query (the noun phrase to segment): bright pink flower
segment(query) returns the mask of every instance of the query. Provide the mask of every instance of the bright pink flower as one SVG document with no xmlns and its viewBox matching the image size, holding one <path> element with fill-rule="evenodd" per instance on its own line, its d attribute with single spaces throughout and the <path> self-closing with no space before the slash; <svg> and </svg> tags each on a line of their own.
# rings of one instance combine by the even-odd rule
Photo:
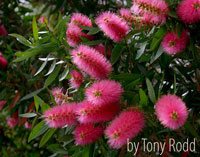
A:
<svg viewBox="0 0 200 157">
<path fill-rule="evenodd" d="M 78 89 L 83 82 L 83 76 L 81 72 L 74 70 L 73 70 L 70 75 L 71 75 L 70 83 L 71 85 L 74 89 Z"/>
<path fill-rule="evenodd" d="M 47 19 L 45 17 L 41 17 L 40 19 L 40 23 L 45 23 L 45 19 Z"/>
<path fill-rule="evenodd" d="M 142 130 L 144 126 L 144 117 L 142 113 L 138 110 L 130 109 L 127 111 L 123 111 L 117 118 L 112 121 L 110 125 L 106 128 L 105 133 L 108 138 L 109 138 L 108 142 L 111 147 L 115 149 L 118 149 L 127 143 L 127 139 L 131 139 L 137 136 Z"/>
<path fill-rule="evenodd" d="M 76 45 L 78 44 L 83 40 L 79 37 L 81 36 L 90 40 L 94 39 L 93 38 L 93 36 L 85 34 L 86 33 L 83 33 L 81 28 L 80 28 L 76 25 L 72 23 L 69 23 L 68 26 L 67 33 L 66 31 L 67 40 L 68 44 L 72 47 L 78 46 Z"/>
<path fill-rule="evenodd" d="M 188 116 L 188 111 L 184 102 L 178 97 L 177 96 L 168 94 L 161 97 L 157 102 L 155 106 L 155 108 L 156 114 L 159 120 L 164 126 L 174 130 L 175 129 L 177 129 L 182 126 L 185 122 Z"/>
<path fill-rule="evenodd" d="M 3 24 L 2 26 L 1 24 L 0 29 L 0 38 L 2 36 L 6 36 L 7 34 L 7 32 Z"/>
<path fill-rule="evenodd" d="M 101 44 L 94 46 L 94 49 L 98 51 L 100 53 L 105 56 L 105 46 L 102 44 Z M 110 58 L 111 56 L 112 50 L 111 52 L 111 48 L 112 47 L 108 46 L 107 51 L 107 57 Z"/>
<path fill-rule="evenodd" d="M 110 63 L 102 54 L 98 53 L 95 49 L 88 46 L 82 45 L 81 44 L 78 48 L 71 51 L 73 61 L 78 67 L 80 69 L 84 71 L 91 76 L 97 79 L 99 79 L 106 78 L 111 71 L 113 69 L 111 69 L 112 67 Z"/>
<path fill-rule="evenodd" d="M 27 129 L 31 129 L 32 128 L 32 124 L 30 124 L 27 120 L 24 125 L 25 128 Z"/>
<path fill-rule="evenodd" d="M 95 21 L 98 26 L 104 33 L 106 35 L 112 39 L 112 40 L 116 42 L 120 42 L 126 35 L 127 33 L 130 29 L 126 21 L 122 18 L 113 13 L 107 12 L 105 12 L 103 13 L 97 17 Z"/>
<path fill-rule="evenodd" d="M 91 27 L 93 26 L 91 20 L 86 16 L 80 13 L 73 13 L 71 19 L 71 23 L 73 23 L 77 25 Z"/>
<path fill-rule="evenodd" d="M 101 81 L 100 81 L 93 83 L 91 87 L 87 88 L 85 94 L 87 98 L 87 100 L 95 105 L 108 105 L 116 103 L 118 103 L 122 94 L 123 90 L 120 83 L 116 82 L 112 80 L 103 80 Z"/>
<path fill-rule="evenodd" d="M 75 142 L 78 145 L 86 145 L 94 142 L 103 135 L 103 128 L 99 126 L 96 126 L 96 127 L 92 124 L 87 124 L 83 125 L 83 124 L 81 125 L 76 127 L 76 128 L 73 133 L 74 134 Z"/>
<path fill-rule="evenodd" d="M 162 44 L 162 46 L 165 52 L 170 55 L 172 56 L 181 52 L 185 49 L 189 40 L 189 37 L 188 32 L 183 29 L 182 33 L 181 34 L 180 38 L 178 38 L 177 33 L 175 35 L 172 31 L 167 33 L 163 39 Z"/>
<path fill-rule="evenodd" d="M 120 106 L 115 104 L 99 106 L 92 104 L 91 103 L 87 101 L 82 101 L 84 102 L 80 103 L 80 107 L 77 109 L 78 119 L 80 123 L 93 123 L 104 122 L 112 120 L 117 113 L 119 112 L 120 108 Z"/>
<path fill-rule="evenodd" d="M 119 14 L 128 22 L 130 22 L 132 19 L 131 10 L 127 8 L 122 8 L 119 10 Z"/>
<path fill-rule="evenodd" d="M 0 102 L 0 110 L 3 108 L 4 104 L 8 103 L 6 102 L 8 101 L 2 100 Z"/>
<path fill-rule="evenodd" d="M 55 101 L 58 105 L 62 105 L 63 104 L 68 103 L 68 99 L 69 99 L 68 95 L 63 93 L 63 89 L 61 88 L 55 88 L 52 90 L 52 94 L 54 97 Z"/>
<path fill-rule="evenodd" d="M 76 114 L 75 112 L 77 108 L 77 104 L 75 103 L 69 103 L 71 104 L 66 104 L 52 107 L 52 108 L 46 111 L 45 112 L 43 116 L 44 117 L 46 122 L 49 126 L 49 127 L 54 128 L 60 128 L 65 126 L 66 125 L 75 125 L 78 123 L 75 120 L 77 115 Z"/>
<path fill-rule="evenodd" d="M 8 61 L 3 57 L 1 51 L 0 53 L 0 70 L 4 70 L 7 66 L 8 65 Z"/>
<path fill-rule="evenodd" d="M 13 116 L 8 118 L 7 121 L 7 123 L 10 127 L 11 128 L 15 127 L 19 121 L 18 114 L 18 112 L 15 112 Z"/>
<path fill-rule="evenodd" d="M 194 23 L 198 22 L 200 19 L 200 0 L 183 0 L 179 5 L 177 9 L 177 14 L 181 20 L 185 23 L 191 24 Z"/>
</svg>

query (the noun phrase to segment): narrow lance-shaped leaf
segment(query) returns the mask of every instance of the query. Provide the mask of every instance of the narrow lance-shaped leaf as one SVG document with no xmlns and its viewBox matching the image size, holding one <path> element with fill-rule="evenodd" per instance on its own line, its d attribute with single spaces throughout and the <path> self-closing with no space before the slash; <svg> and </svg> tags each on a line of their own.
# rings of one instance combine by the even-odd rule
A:
<svg viewBox="0 0 200 157">
<path fill-rule="evenodd" d="M 66 67 L 62 74 L 60 76 L 59 81 L 61 81 L 65 79 L 69 72 L 69 68 L 67 67 Z"/>
<path fill-rule="evenodd" d="M 145 43 L 141 43 L 139 47 L 140 48 L 137 52 L 136 59 L 139 59 L 142 55 L 143 54 L 144 54 L 146 46 L 148 42 L 143 42 Z"/>
<path fill-rule="evenodd" d="M 47 76 L 52 73 L 56 66 L 56 60 L 54 60 L 53 63 L 52 63 L 50 68 L 48 72 L 45 76 Z"/>
<path fill-rule="evenodd" d="M 38 30 L 37 23 L 35 17 L 33 17 L 32 30 L 33 28 L 33 35 L 36 42 L 38 39 Z"/>
<path fill-rule="evenodd" d="M 146 82 L 148 90 L 148 94 L 150 99 L 152 102 L 153 103 L 155 104 L 156 100 L 155 92 L 152 84 L 148 78 L 146 78 Z"/>
<path fill-rule="evenodd" d="M 40 142 L 39 147 L 41 147 L 45 145 L 52 136 L 56 130 L 57 129 L 52 128 L 48 130 L 43 136 Z"/>
<path fill-rule="evenodd" d="M 114 64 L 117 62 L 123 50 L 124 50 L 124 46 L 120 43 L 116 45 L 113 50 L 111 56 L 111 63 Z"/>
<path fill-rule="evenodd" d="M 31 118 L 37 116 L 37 114 L 33 113 L 24 113 L 26 114 L 21 114 L 18 116 L 22 117 Z"/>
<path fill-rule="evenodd" d="M 45 61 L 44 63 L 43 61 L 43 63 L 39 69 L 35 74 L 34 76 L 38 75 L 45 67 L 48 61 L 49 55 L 48 55 Z"/>
<path fill-rule="evenodd" d="M 14 37 L 21 43 L 26 46 L 31 47 L 32 45 L 32 43 L 24 38 L 24 37 L 18 34 L 12 33 L 14 34 L 8 34 L 13 37 Z"/>
</svg>

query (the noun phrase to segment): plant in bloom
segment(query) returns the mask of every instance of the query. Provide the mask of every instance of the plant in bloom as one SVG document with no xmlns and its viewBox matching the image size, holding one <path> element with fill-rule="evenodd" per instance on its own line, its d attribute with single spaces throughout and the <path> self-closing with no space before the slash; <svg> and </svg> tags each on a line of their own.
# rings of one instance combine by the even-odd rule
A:
<svg viewBox="0 0 200 157">
<path fill-rule="evenodd" d="M 4 104 L 8 103 L 6 102 L 8 101 L 2 100 L 0 102 L 0 110 L 3 108 Z"/>
<path fill-rule="evenodd" d="M 106 56 L 105 52 L 106 54 L 105 50 L 106 51 L 105 45 L 101 44 L 94 46 L 94 49 L 100 53 L 101 54 L 105 56 Z M 108 46 L 107 51 L 107 58 L 110 58 L 111 56 L 112 51 L 110 46 Z"/>
<path fill-rule="evenodd" d="M 78 89 L 83 82 L 83 76 L 81 72 L 74 70 L 72 70 L 70 76 L 71 74 L 71 79 L 69 80 L 71 85 L 74 89 Z"/>
<path fill-rule="evenodd" d="M 27 129 L 31 129 L 32 128 L 32 124 L 30 124 L 27 120 L 24 125 L 25 128 Z"/>
<path fill-rule="evenodd" d="M 0 38 L 2 36 L 6 36 L 7 34 L 7 32 L 4 26 L 5 25 L 0 25 Z"/>
<path fill-rule="evenodd" d="M 130 29 L 126 21 L 122 18 L 121 18 L 115 14 L 110 12 L 105 12 L 101 14 L 95 19 L 95 21 L 98 26 L 104 33 L 106 35 L 114 41 L 116 42 L 120 42 L 127 34 Z"/>
<path fill-rule="evenodd" d="M 8 65 L 8 61 L 3 57 L 1 51 L 0 53 L 0 70 L 4 70 L 7 66 Z"/>
<path fill-rule="evenodd" d="M 82 124 L 78 126 L 77 126 L 74 131 L 73 134 L 74 134 L 75 142 L 78 145 L 83 145 L 81 146 L 86 145 L 92 143 L 99 139 L 103 134 L 103 128 L 100 126 L 94 126 L 94 124 Z"/>
<path fill-rule="evenodd" d="M 187 108 L 185 104 L 180 98 L 175 95 L 167 94 L 169 95 L 165 95 L 160 98 L 155 105 L 155 108 L 156 114 L 158 118 L 162 125 L 169 128 L 173 130 L 176 129 L 177 129 L 182 126 L 185 122 L 188 116 L 188 112 Z"/>
<path fill-rule="evenodd" d="M 162 25 L 166 20 L 167 15 L 167 11 L 169 10 L 168 6 L 164 0 L 133 0 L 133 6 L 131 7 L 131 11 L 132 11 L 134 16 L 137 17 L 142 18 L 138 20 L 144 24 L 153 25 Z"/>
<path fill-rule="evenodd" d="M 13 116 L 8 118 L 7 120 L 7 124 L 8 124 L 10 128 L 13 128 L 18 124 L 19 120 L 18 116 L 18 112 L 15 112 Z"/>
<path fill-rule="evenodd" d="M 68 28 L 66 33 L 67 39 L 68 44 L 72 47 L 78 46 L 76 45 L 78 44 L 83 40 L 79 37 L 81 36 L 86 38 L 90 40 L 94 39 L 93 38 L 93 36 L 89 35 L 86 34 L 82 32 L 82 29 L 78 26 L 81 26 L 92 27 L 92 23 L 90 19 L 86 16 L 82 14 L 78 13 L 74 13 L 71 18 L 71 23 L 68 24 Z"/>
<path fill-rule="evenodd" d="M 84 71 L 88 74 L 94 78 L 99 79 L 107 78 L 108 74 L 111 72 L 112 68 L 111 64 L 110 63 L 102 54 L 98 53 L 95 49 L 88 46 L 82 45 L 81 44 L 78 48 L 71 51 L 72 57 L 72 61 L 73 59 L 74 64 L 76 64 L 78 68 Z"/>
<path fill-rule="evenodd" d="M 165 52 L 170 55 L 172 56 L 181 52 L 185 49 L 189 40 L 189 36 L 187 31 L 183 29 L 181 35 L 179 39 L 176 31 L 176 33 L 172 32 L 172 31 L 167 33 L 164 37 L 162 42 L 162 46 Z"/>
<path fill-rule="evenodd" d="M 75 125 L 77 124 L 76 119 L 75 121 L 77 115 L 76 114 L 77 104 L 75 103 L 69 103 L 71 104 L 67 104 L 56 106 L 55 106 L 45 111 L 44 115 L 42 116 L 46 119 L 45 120 L 49 127 L 54 128 L 60 128 L 65 126 L 66 125 Z"/>
<path fill-rule="evenodd" d="M 127 110 L 122 112 L 119 116 L 112 121 L 110 125 L 106 128 L 105 133 L 108 138 L 108 142 L 111 148 L 118 149 L 120 148 L 125 144 L 127 143 L 127 139 L 131 139 L 135 137 L 141 132 L 144 127 L 144 122 L 145 124 L 143 113 L 142 113 L 138 110 L 136 110 L 132 108 L 128 108 Z"/>
<path fill-rule="evenodd" d="M 64 104 L 69 102 L 67 101 L 71 98 L 67 96 L 69 95 L 63 93 L 63 89 L 61 88 L 54 88 L 52 91 L 52 95 L 54 96 L 55 102 L 59 105 Z"/>
<path fill-rule="evenodd" d="M 177 14 L 181 20 L 185 23 L 192 24 L 198 22 L 200 19 L 200 0 L 183 0 L 178 6 L 177 10 Z"/>
<path fill-rule="evenodd" d="M 81 103 L 77 110 L 78 120 L 79 122 L 84 124 L 87 123 L 93 123 L 104 122 L 112 120 L 116 114 L 120 111 L 120 106 L 115 104 L 99 106 L 93 104 L 85 100 Z"/>
<path fill-rule="evenodd" d="M 87 100 L 95 105 L 108 105 L 116 103 L 118 103 L 120 99 L 123 92 L 123 90 L 120 83 L 112 80 L 101 80 L 103 81 L 98 81 L 94 83 L 93 83 L 91 87 L 87 88 L 85 94 L 87 98 Z"/>
</svg>

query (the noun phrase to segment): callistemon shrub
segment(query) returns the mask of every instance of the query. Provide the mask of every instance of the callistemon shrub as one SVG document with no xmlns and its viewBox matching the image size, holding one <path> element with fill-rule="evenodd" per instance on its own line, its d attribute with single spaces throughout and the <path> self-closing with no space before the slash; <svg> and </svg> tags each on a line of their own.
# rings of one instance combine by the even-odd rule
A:
<svg viewBox="0 0 200 157">
<path fill-rule="evenodd" d="M 127 0 L 115 4 L 112 0 L 113 7 L 103 11 L 98 11 L 94 14 L 83 10 L 87 15 L 75 10 L 72 14 L 65 10 L 66 15 L 54 13 L 56 18 L 46 17 L 46 22 L 39 24 L 33 17 L 33 35 L 25 38 L 15 35 L 19 41 L 30 48 L 21 53 L 17 52 L 15 62 L 21 62 L 31 65 L 24 73 L 23 79 L 28 79 L 34 88 L 20 92 L 21 101 L 12 109 L 12 113 L 20 113 L 16 123 L 11 115 L 6 124 L 13 129 L 25 124 L 32 128 L 28 141 L 34 142 L 36 138 L 40 140 L 39 147 L 43 146 L 49 150 L 53 156 L 118 156 L 125 157 L 137 155 L 142 156 L 154 156 L 158 155 L 169 156 L 198 156 L 199 151 L 200 87 L 200 0 L 171 1 L 167 0 Z M 31 119 L 23 122 L 20 116 Z M 28 109 L 30 102 L 34 104 L 32 108 Z M 1 109 L 6 109 L 6 104 Z M 38 147 L 37 141 L 34 147 Z M 103 1 L 100 6 L 104 5 Z"/>
</svg>

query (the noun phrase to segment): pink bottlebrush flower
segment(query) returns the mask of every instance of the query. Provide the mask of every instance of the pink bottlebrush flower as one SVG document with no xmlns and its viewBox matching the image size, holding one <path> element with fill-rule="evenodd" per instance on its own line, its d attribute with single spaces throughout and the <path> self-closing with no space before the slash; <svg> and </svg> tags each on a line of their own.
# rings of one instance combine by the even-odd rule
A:
<svg viewBox="0 0 200 157">
<path fill-rule="evenodd" d="M 118 11 L 120 15 L 121 16 L 128 22 L 132 21 L 132 17 L 131 10 L 127 8 L 122 8 Z"/>
<path fill-rule="evenodd" d="M 101 44 L 94 46 L 94 49 L 98 51 L 100 53 L 105 56 L 105 46 L 102 44 Z M 111 52 L 111 48 L 112 47 L 108 46 L 107 51 L 107 57 L 110 58 L 111 56 L 112 50 Z"/>
<path fill-rule="evenodd" d="M 80 45 L 78 48 L 71 51 L 72 57 L 73 62 L 78 66 L 78 68 L 84 71 L 91 76 L 97 79 L 107 78 L 108 74 L 111 72 L 112 68 L 111 64 L 110 63 L 102 54 L 98 53 L 95 49 L 85 45 Z"/>
<path fill-rule="evenodd" d="M 7 120 L 7 124 L 11 127 L 9 128 L 13 128 L 17 125 L 18 121 L 19 123 L 18 112 L 15 112 L 13 116 L 8 118 Z"/>
<path fill-rule="evenodd" d="M 112 39 L 112 40 L 116 42 L 120 42 L 126 35 L 130 29 L 126 21 L 122 18 L 113 13 L 107 12 L 105 12 L 101 14 L 95 19 L 95 21 L 98 26 L 104 33 L 106 35 Z"/>
<path fill-rule="evenodd" d="M 0 70 L 4 70 L 7 66 L 8 65 L 8 61 L 3 57 L 1 51 L 0 53 Z"/>
<path fill-rule="evenodd" d="M 137 136 L 142 130 L 144 126 L 144 117 L 142 113 L 138 110 L 135 110 L 131 108 L 131 109 L 122 112 L 117 118 L 112 121 L 110 125 L 106 128 L 105 133 L 108 138 L 109 138 L 108 142 L 111 147 L 115 149 L 118 149 L 127 143 L 127 139 L 131 139 Z"/>
<path fill-rule="evenodd" d="M 73 88 L 78 89 L 83 82 L 83 76 L 81 72 L 74 70 L 73 70 L 70 75 L 71 75 L 70 83 Z"/>
<path fill-rule="evenodd" d="M 192 24 L 198 22 L 200 19 L 200 0 L 183 0 L 178 6 L 177 10 L 177 14 L 181 20 L 185 23 Z"/>
<path fill-rule="evenodd" d="M 55 88 L 52 90 L 52 94 L 54 97 L 56 104 L 61 105 L 67 103 L 68 103 L 68 99 L 69 97 L 63 93 L 63 89 L 61 88 Z"/>
<path fill-rule="evenodd" d="M 0 29 L 0 38 L 2 36 L 6 36 L 7 34 L 7 32 L 3 24 L 2 26 L 1 24 Z"/>
<path fill-rule="evenodd" d="M 65 126 L 66 125 L 75 125 L 78 123 L 75 120 L 77 115 L 76 114 L 75 112 L 77 108 L 77 104 L 75 103 L 69 103 L 71 104 L 66 104 L 58 106 L 55 106 L 50 109 L 46 111 L 45 112 L 43 116 L 44 117 L 46 122 L 49 126 L 49 127 L 54 128 L 60 128 Z"/>
<path fill-rule="evenodd" d="M 41 17 L 40 19 L 40 23 L 45 23 L 45 19 L 47 19 L 45 17 Z"/>
<path fill-rule="evenodd" d="M 86 145 L 94 142 L 103 135 L 103 128 L 99 126 L 96 126 L 96 127 L 92 124 L 82 124 L 79 126 L 77 126 L 73 133 L 74 134 L 75 142 L 78 145 Z"/>
<path fill-rule="evenodd" d="M 91 27 L 93 26 L 91 20 L 86 16 L 80 13 L 73 13 L 71 19 L 71 23 L 78 25 L 84 26 Z"/>
<path fill-rule="evenodd" d="M 83 33 L 81 28 L 80 28 L 76 25 L 72 23 L 69 23 L 68 26 L 67 33 L 66 31 L 67 40 L 68 44 L 72 47 L 78 46 L 76 45 L 78 44 L 83 40 L 79 37 L 81 36 L 90 40 L 94 39 L 93 38 L 93 36 L 85 34 L 86 33 Z"/>
<path fill-rule="evenodd" d="M 25 128 L 27 129 L 31 129 L 32 128 L 32 124 L 30 124 L 27 120 L 24 125 Z"/>
<path fill-rule="evenodd" d="M 77 109 L 78 119 L 79 122 L 84 124 L 87 123 L 93 123 L 104 122 L 112 120 L 116 114 L 120 111 L 120 106 L 115 104 L 99 106 L 92 104 L 91 103 L 87 101 L 82 101 L 84 102 L 80 103 L 80 107 Z"/>
<path fill-rule="evenodd" d="M 8 103 L 6 102 L 8 101 L 2 100 L 0 102 L 0 110 L 3 108 L 4 104 Z"/>
<path fill-rule="evenodd" d="M 164 125 L 164 126 L 174 130 L 175 129 L 177 129 L 182 126 L 185 122 L 188 116 L 188 111 L 184 102 L 178 97 L 177 96 L 168 94 L 161 97 L 157 102 L 155 106 L 155 108 L 156 114 L 158 118 L 162 125 Z"/>
<path fill-rule="evenodd" d="M 182 33 L 181 34 L 180 38 L 178 38 L 177 33 L 175 34 L 172 32 L 168 32 L 163 39 L 162 44 L 162 46 L 165 52 L 170 55 L 172 56 L 181 52 L 185 49 L 189 40 L 189 36 L 187 31 L 183 29 Z"/>
<path fill-rule="evenodd" d="M 93 83 L 91 87 L 87 88 L 85 94 L 87 98 L 87 100 L 95 105 L 108 105 L 116 103 L 118 103 L 122 94 L 123 90 L 120 83 L 116 82 L 112 80 L 103 80 L 101 81 L 100 81 Z"/>
</svg>

